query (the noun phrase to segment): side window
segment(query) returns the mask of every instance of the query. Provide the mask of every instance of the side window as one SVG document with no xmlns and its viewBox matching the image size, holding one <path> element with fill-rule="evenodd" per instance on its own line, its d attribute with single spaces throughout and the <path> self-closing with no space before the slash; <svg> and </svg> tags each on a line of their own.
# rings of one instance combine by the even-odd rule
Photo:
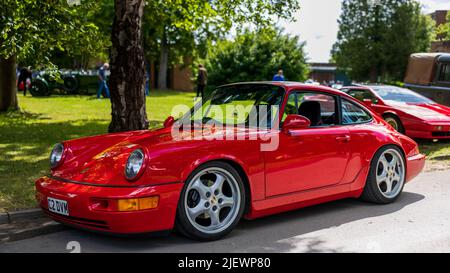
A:
<svg viewBox="0 0 450 273">
<path fill-rule="evenodd" d="M 318 93 L 308 92 L 303 93 L 298 93 L 298 103 L 299 107 L 298 114 L 302 115 L 308 118 L 311 122 L 311 127 L 328 126 L 334 125 L 338 123 L 336 107 L 336 101 L 335 97 L 329 95 Z"/>
<path fill-rule="evenodd" d="M 344 99 L 342 99 L 342 122 L 344 125 L 361 123 L 368 122 L 372 120 L 372 117 L 364 110 L 355 104 L 348 101 Z"/>
<path fill-rule="evenodd" d="M 308 118 L 311 122 L 311 127 L 330 126 L 338 124 L 338 120 L 336 108 L 336 100 L 334 96 L 319 93 L 309 92 L 297 92 L 291 94 L 288 99 L 283 116 L 282 121 L 290 114 L 297 114 L 302 115 Z"/>
<path fill-rule="evenodd" d="M 347 92 L 347 94 L 362 102 L 365 100 L 363 99 L 369 99 L 374 103 L 376 103 L 377 100 L 375 96 L 369 91 L 367 90 L 353 89 Z"/>
<path fill-rule="evenodd" d="M 439 81 L 448 82 L 450 82 L 450 64 L 444 64 L 441 66 L 441 70 L 439 76 Z"/>
</svg>

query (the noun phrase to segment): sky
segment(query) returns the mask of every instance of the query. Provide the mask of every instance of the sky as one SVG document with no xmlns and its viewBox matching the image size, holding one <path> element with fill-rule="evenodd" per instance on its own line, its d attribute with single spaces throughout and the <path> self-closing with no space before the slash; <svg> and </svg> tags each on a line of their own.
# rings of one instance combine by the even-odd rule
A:
<svg viewBox="0 0 450 273">
<path fill-rule="evenodd" d="M 306 50 L 310 62 L 328 62 L 330 58 L 330 53 L 332 46 L 336 40 L 338 29 L 338 25 L 337 20 L 341 12 L 341 4 L 342 0 L 299 0 L 301 7 L 300 11 L 296 12 L 294 16 L 297 20 L 296 22 L 280 21 L 279 25 L 284 28 L 287 33 L 300 36 L 301 40 L 306 41 Z M 450 0 L 418 0 L 422 5 L 422 9 L 424 13 L 430 13 L 436 10 L 440 10 L 445 9 L 450 10 Z"/>
</svg>

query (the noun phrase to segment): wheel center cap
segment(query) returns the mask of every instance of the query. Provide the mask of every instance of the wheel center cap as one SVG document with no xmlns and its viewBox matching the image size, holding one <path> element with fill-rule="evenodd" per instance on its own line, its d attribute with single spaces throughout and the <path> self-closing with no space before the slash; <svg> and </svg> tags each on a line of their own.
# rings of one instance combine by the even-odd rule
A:
<svg viewBox="0 0 450 273">
<path fill-rule="evenodd" d="M 210 203 L 214 205 L 215 204 L 217 203 L 217 200 L 215 196 L 213 196 L 210 201 Z"/>
</svg>

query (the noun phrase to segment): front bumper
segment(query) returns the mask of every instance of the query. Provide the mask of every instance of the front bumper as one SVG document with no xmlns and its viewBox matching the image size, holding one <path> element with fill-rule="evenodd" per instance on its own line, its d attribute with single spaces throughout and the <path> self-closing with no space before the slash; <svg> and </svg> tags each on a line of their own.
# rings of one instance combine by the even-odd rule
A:
<svg viewBox="0 0 450 273">
<path fill-rule="evenodd" d="M 412 156 L 407 158 L 407 163 L 406 182 L 412 181 L 411 180 L 421 173 L 425 165 L 426 156 L 422 154 L 417 154 L 419 155 Z"/>
<path fill-rule="evenodd" d="M 406 135 L 413 138 L 422 139 L 450 139 L 450 123 L 441 123 L 431 124 L 421 123 L 417 123 L 406 127 Z"/>
<path fill-rule="evenodd" d="M 36 197 L 42 209 L 53 219 L 76 227 L 111 233 L 125 234 L 142 233 L 162 231 L 173 229 L 177 206 L 179 197 L 183 184 L 181 183 L 173 183 L 144 187 L 111 187 L 87 185 L 60 181 L 54 178 L 42 177 L 35 182 L 36 190 Z M 105 211 L 96 210 L 92 204 L 93 200 L 100 199 L 123 199 L 149 197 L 152 196 L 159 196 L 159 200 L 158 207 L 153 209 L 127 212 Z M 64 200 L 68 202 L 69 212 L 69 216 L 62 215 L 51 212 L 48 209 L 47 197 Z"/>
</svg>

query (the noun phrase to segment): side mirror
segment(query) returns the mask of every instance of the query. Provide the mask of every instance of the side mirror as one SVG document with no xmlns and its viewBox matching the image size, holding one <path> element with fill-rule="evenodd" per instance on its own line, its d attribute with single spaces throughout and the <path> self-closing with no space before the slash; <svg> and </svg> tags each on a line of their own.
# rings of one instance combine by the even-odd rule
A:
<svg viewBox="0 0 450 273">
<path fill-rule="evenodd" d="M 169 116 L 164 122 L 163 124 L 164 128 L 166 128 L 170 127 L 174 124 L 175 120 L 173 116 Z"/>
<path fill-rule="evenodd" d="M 376 104 L 370 99 L 364 99 L 363 102 L 367 107 L 370 107 L 374 104 Z"/>
<path fill-rule="evenodd" d="M 311 121 L 307 118 L 301 115 L 298 115 L 292 114 L 287 116 L 283 124 L 283 131 L 288 132 L 289 130 L 300 129 L 304 129 L 310 127 L 311 123 Z"/>
</svg>

